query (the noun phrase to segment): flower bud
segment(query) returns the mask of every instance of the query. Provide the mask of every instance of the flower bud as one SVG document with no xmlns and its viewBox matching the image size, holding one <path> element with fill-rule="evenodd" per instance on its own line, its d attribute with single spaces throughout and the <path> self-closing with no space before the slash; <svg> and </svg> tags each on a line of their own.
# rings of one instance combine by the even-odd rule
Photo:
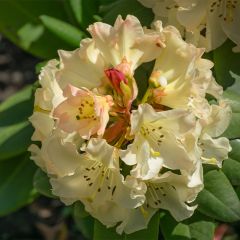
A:
<svg viewBox="0 0 240 240">
<path fill-rule="evenodd" d="M 126 84 L 128 84 L 128 81 L 124 74 L 120 71 L 115 68 L 112 68 L 105 70 L 105 73 L 108 78 L 109 79 L 111 84 L 118 94 L 122 94 L 122 89 L 121 91 L 120 83 L 123 82 Z"/>
</svg>

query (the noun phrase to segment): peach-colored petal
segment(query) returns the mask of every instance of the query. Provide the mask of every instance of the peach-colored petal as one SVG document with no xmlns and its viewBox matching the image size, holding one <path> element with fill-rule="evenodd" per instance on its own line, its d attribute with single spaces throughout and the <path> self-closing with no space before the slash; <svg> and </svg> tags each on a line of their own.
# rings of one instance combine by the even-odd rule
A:
<svg viewBox="0 0 240 240">
<path fill-rule="evenodd" d="M 69 85 L 65 88 L 64 93 L 65 97 L 67 97 L 65 101 L 64 101 L 56 107 L 53 113 L 53 116 L 58 119 L 58 126 L 65 131 L 70 133 L 75 131 L 79 133 L 81 137 L 88 139 L 91 136 L 97 133 L 99 135 L 103 135 L 104 131 L 109 119 L 108 113 L 109 109 L 112 104 L 111 97 L 110 96 L 104 97 L 96 95 L 90 91 L 86 89 L 79 89 L 73 86 Z"/>
</svg>

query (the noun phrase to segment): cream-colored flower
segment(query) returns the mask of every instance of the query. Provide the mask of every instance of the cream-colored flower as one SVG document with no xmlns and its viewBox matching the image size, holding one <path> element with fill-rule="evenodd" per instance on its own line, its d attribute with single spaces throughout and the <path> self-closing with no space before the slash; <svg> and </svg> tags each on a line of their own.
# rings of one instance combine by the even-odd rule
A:
<svg viewBox="0 0 240 240">
<path fill-rule="evenodd" d="M 60 85 L 63 89 L 69 84 L 79 88 L 85 87 L 91 90 L 94 88 L 99 88 L 103 93 L 109 92 L 111 88 L 117 93 L 117 101 L 120 107 L 125 106 L 129 108 L 129 104 L 134 100 L 137 94 L 137 89 L 135 81 L 133 77 L 134 71 L 140 64 L 153 60 L 161 50 L 162 39 L 159 34 L 151 34 L 145 33 L 139 21 L 136 17 L 129 15 L 124 21 L 120 15 L 113 26 L 100 22 L 95 23 L 89 26 L 88 30 L 92 37 L 92 39 L 86 39 L 81 42 L 80 48 L 72 52 L 63 51 L 59 51 L 60 59 L 60 69 L 57 75 L 57 79 Z"/>
<path fill-rule="evenodd" d="M 232 150 L 228 139 L 224 137 L 220 137 L 227 128 L 229 124 L 231 117 L 231 110 L 230 106 L 223 99 L 218 105 L 211 105 L 211 111 L 209 115 L 206 119 L 201 119 L 200 122 L 203 128 L 201 134 L 199 138 L 199 145 L 203 151 L 201 159 L 202 159 L 203 163 L 219 165 L 217 166 L 222 167 L 222 161 L 228 157 L 228 153 Z"/>
<path fill-rule="evenodd" d="M 186 111 L 182 110 L 173 110 L 157 112 L 148 104 L 142 104 L 144 105 L 139 105 L 138 110 L 133 111 L 131 117 L 131 134 L 134 135 L 134 139 L 133 143 L 129 145 L 127 149 L 121 152 L 121 157 L 124 162 L 129 165 L 136 165 L 131 172 L 135 177 L 143 179 L 150 179 L 156 176 L 162 167 L 174 170 L 178 170 L 181 169 L 190 172 L 194 169 L 195 162 L 196 160 L 191 158 L 185 148 L 183 143 L 181 141 L 182 136 L 189 131 L 194 129 L 195 123 L 195 119 L 193 115 Z"/>
<path fill-rule="evenodd" d="M 163 20 L 165 23 L 175 26 L 180 29 L 182 34 L 188 42 L 191 42 L 198 46 L 203 47 L 208 51 L 215 49 L 223 44 L 227 38 L 233 41 L 237 46 L 235 49 L 237 52 L 240 44 L 240 30 L 239 26 L 240 22 L 240 2 L 236 0 L 227 1 L 229 0 L 160 0 L 156 1 L 148 0 L 138 0 L 147 7 L 153 8 L 155 15 L 155 19 Z"/>
<path fill-rule="evenodd" d="M 59 85 L 59 84 L 56 79 L 55 76 L 58 70 L 57 65 L 60 63 L 56 60 L 50 60 L 45 67 L 43 67 L 39 76 L 39 83 L 41 86 L 41 88 L 38 88 L 35 93 L 35 104 L 34 104 L 37 109 L 43 111 L 48 112 L 50 111 L 56 106 L 64 99 L 63 95 L 62 90 Z"/>
<path fill-rule="evenodd" d="M 79 140 L 76 141 L 74 135 L 68 135 L 60 131 L 56 131 L 46 138 L 43 142 L 41 148 L 34 144 L 31 145 L 28 150 L 31 152 L 31 159 L 40 167 L 47 173 L 52 176 L 62 177 L 70 175 L 74 173 L 76 168 L 80 166 L 81 162 L 81 158 L 77 150 L 77 145 L 79 144 Z"/>
<path fill-rule="evenodd" d="M 39 84 L 42 86 L 36 90 L 35 94 L 34 111 L 33 115 L 28 119 L 33 125 L 35 129 L 32 139 L 34 141 L 42 141 L 52 132 L 54 125 L 54 121 L 51 115 L 52 110 L 56 106 L 62 101 L 64 100 L 63 94 L 61 89 L 58 84 L 55 78 L 55 75 L 58 70 L 57 67 L 58 61 L 54 60 L 50 60 L 47 64 L 41 71 L 39 78 Z"/>
<path fill-rule="evenodd" d="M 119 234 L 125 233 L 129 234 L 139 230 L 147 228 L 149 222 L 152 216 L 160 209 L 168 210 L 177 221 L 180 221 L 190 217 L 194 212 L 197 206 L 189 204 L 194 201 L 197 195 L 202 188 L 202 183 L 191 187 L 189 180 L 186 176 L 175 174 L 171 172 L 167 172 L 158 177 L 144 182 L 147 186 L 146 199 L 143 205 L 133 209 L 127 208 L 123 208 L 122 206 L 118 205 L 111 201 L 107 202 L 99 207 L 94 209 L 89 209 L 88 205 L 86 205 L 86 210 L 88 211 L 96 218 L 106 226 L 111 227 L 121 222 L 117 227 L 116 230 Z"/>
<path fill-rule="evenodd" d="M 36 141 L 43 141 L 52 133 L 54 126 L 54 120 L 49 114 L 49 113 L 37 111 L 35 111 L 31 117 L 29 119 L 35 130 L 32 136 L 31 140 Z"/>
<path fill-rule="evenodd" d="M 177 221 L 181 221 L 190 217 L 194 212 L 198 205 L 191 204 L 196 198 L 198 194 L 203 188 L 202 173 L 202 165 L 198 160 L 197 166 L 190 178 L 189 174 L 185 175 L 179 175 L 172 172 L 168 171 L 154 178 L 144 181 L 147 186 L 146 199 L 145 203 L 141 206 L 135 209 L 133 209 L 125 213 L 125 218 L 120 225 L 116 229 L 118 233 L 122 233 L 123 231 L 126 233 L 131 233 L 138 230 L 146 228 L 150 219 L 157 210 L 162 209 L 168 210 L 171 214 Z"/>
<path fill-rule="evenodd" d="M 53 116 L 58 119 L 58 126 L 66 132 L 78 132 L 81 137 L 88 139 L 95 134 L 99 135 L 103 135 L 104 131 L 109 119 L 108 113 L 110 108 L 113 104 L 111 96 L 101 96 L 97 95 L 90 91 L 86 89 L 79 89 L 69 84 L 64 90 L 64 96 L 67 98 L 62 102 L 54 109 Z"/>
<path fill-rule="evenodd" d="M 71 52 L 59 50 L 60 61 L 52 60 L 42 70 L 39 79 L 41 87 L 36 91 L 34 112 L 30 119 L 35 129 L 32 139 L 41 142 L 37 145 L 33 144 L 29 147 L 32 160 L 48 174 L 55 195 L 68 205 L 80 200 L 90 214 L 108 227 L 116 226 L 117 233 L 131 233 L 147 227 L 152 216 L 160 209 L 168 210 L 177 221 L 184 220 L 192 215 L 196 207 L 192 202 L 203 187 L 202 163 L 221 165 L 222 160 L 226 158 L 230 148 L 229 141 L 221 136 L 229 124 L 230 110 L 222 98 L 222 89 L 213 79 L 211 69 L 213 63 L 202 58 L 203 50 L 185 42 L 176 28 L 172 26 L 163 28 L 161 22 L 157 21 L 154 29 L 143 28 L 137 18 L 129 16 L 124 20 L 119 16 L 113 26 L 101 22 L 95 23 L 88 28 L 91 38 L 82 40 L 79 49 Z M 155 61 L 151 74 L 147 73 L 149 86 L 142 98 L 137 88 L 147 84 L 136 80 L 140 72 L 135 72 L 144 62 Z M 168 4 L 176 0 L 168 1 L 159 1 L 160 5 L 164 2 L 165 8 L 161 10 L 165 21 L 173 21 L 180 9 L 178 5 L 169 19 L 168 13 L 172 12 Z M 215 98 L 210 104 L 206 98 L 207 93 Z M 186 8 L 190 1 L 179 0 Z M 156 2 L 151 0 L 151 6 Z"/>
<path fill-rule="evenodd" d="M 193 111 L 197 117 L 201 118 L 209 112 L 209 105 L 205 98 L 207 92 L 217 98 L 219 98 L 222 93 L 222 87 L 217 84 L 213 78 L 211 70 L 213 64 L 211 61 L 201 58 L 204 50 L 187 43 L 182 39 L 178 31 L 173 27 L 168 26 L 162 30 L 158 28 L 158 29 L 165 39 L 165 45 L 155 62 L 154 68 L 149 80 L 151 85 L 153 86 L 152 92 L 152 96 L 149 100 L 161 105 L 172 108 L 189 109 Z M 156 27 L 158 27 L 159 22 L 156 22 Z"/>
<path fill-rule="evenodd" d="M 105 203 L 107 201 L 112 201 L 126 208 L 134 208 L 140 205 L 142 205 L 145 200 L 145 196 L 146 188 L 144 184 L 134 183 L 134 179 L 127 179 L 125 180 L 120 172 L 119 163 L 119 157 L 118 150 L 114 147 L 107 144 L 105 140 L 92 138 L 89 142 L 86 148 L 86 153 L 80 156 L 80 164 L 73 174 L 59 178 L 52 178 L 50 181 L 52 185 L 54 194 L 60 197 L 61 200 L 66 204 L 71 204 L 76 201 L 80 200 L 84 202 L 90 209 L 94 209 Z"/>
</svg>

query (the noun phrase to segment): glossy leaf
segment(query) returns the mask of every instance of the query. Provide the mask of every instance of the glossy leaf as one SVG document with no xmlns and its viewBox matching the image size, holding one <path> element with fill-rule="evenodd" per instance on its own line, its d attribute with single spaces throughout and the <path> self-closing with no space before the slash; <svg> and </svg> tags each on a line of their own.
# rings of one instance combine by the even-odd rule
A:
<svg viewBox="0 0 240 240">
<path fill-rule="evenodd" d="M 74 204 L 73 213 L 73 217 L 77 228 L 79 229 L 86 239 L 90 239 L 91 240 L 93 239 L 94 223 L 95 222 L 93 217 L 92 217 L 85 211 L 84 206 L 81 202 L 77 202 Z"/>
<path fill-rule="evenodd" d="M 0 162 L 0 216 L 6 215 L 31 202 L 35 196 L 35 192 L 33 188 L 33 184 L 32 183 L 34 174 L 36 170 L 36 166 L 29 158 L 29 154 L 24 154 L 16 157 L 10 161 L 4 161 Z"/>
<path fill-rule="evenodd" d="M 233 159 L 238 160 L 236 161 L 240 162 L 240 139 L 235 139 L 237 140 L 233 140 L 230 142 L 232 147 L 232 150 L 229 154 L 229 156 Z"/>
<path fill-rule="evenodd" d="M 52 198 L 56 198 L 57 197 L 53 195 L 51 190 L 52 188 L 49 181 L 49 178 L 46 173 L 42 171 L 39 167 L 35 173 L 33 181 L 34 188 L 41 194 L 48 197 Z"/>
<path fill-rule="evenodd" d="M 21 45 L 26 49 L 28 49 L 31 45 L 34 42 L 40 38 L 44 31 L 44 27 L 41 25 L 34 25 L 30 23 L 26 23 L 23 27 L 19 29 L 18 33 L 17 33 L 19 37 Z"/>
<path fill-rule="evenodd" d="M 0 160 L 2 160 L 10 158 L 18 155 L 26 151 L 31 142 L 31 137 L 33 133 L 33 129 L 29 122 L 25 121 L 23 122 L 12 125 L 3 127 L 0 127 L 0 152 L 1 152 L 0 156 Z"/>
<path fill-rule="evenodd" d="M 240 113 L 240 93 L 238 94 L 230 90 L 226 90 L 223 95 L 224 97 L 230 105 L 232 109 L 232 111 L 236 113 Z"/>
<path fill-rule="evenodd" d="M 0 105 L 0 126 L 6 126 L 24 121 L 25 120 L 32 114 L 33 104 L 33 99 L 32 86 L 28 86 L 23 89 L 10 97 L 1 104 Z"/>
<path fill-rule="evenodd" d="M 70 46 L 47 30 L 43 28 L 39 16 L 44 14 L 49 15 L 56 18 L 66 20 L 68 18 L 63 6 L 63 1 L 59 0 L 50 1 L 44 0 L 41 1 L 37 0 L 9 0 L 5 1 L 0 1 L 0 32 L 9 39 L 17 45 L 27 51 L 41 58 L 51 58 L 57 56 L 57 49 L 69 49 L 70 51 Z"/>
<path fill-rule="evenodd" d="M 236 140 L 231 141 L 232 150 L 230 154 L 229 153 L 230 158 L 224 161 L 223 164 L 223 170 L 226 175 L 232 184 L 232 185 L 236 186 L 240 186 L 240 140 L 238 139 Z"/>
<path fill-rule="evenodd" d="M 137 68 L 134 76 L 135 76 L 136 81 L 138 88 L 138 97 L 137 95 L 138 100 L 141 100 L 143 97 L 148 87 L 148 80 L 152 72 L 154 64 L 154 61 L 153 61 L 146 63 L 142 64 L 139 68 Z"/>
<path fill-rule="evenodd" d="M 192 239 L 199 240 L 212 240 L 214 235 L 215 224 L 211 220 L 200 214 L 196 211 L 194 214 L 194 216 L 187 220 L 183 222 L 177 222 L 169 213 L 165 212 L 161 212 L 160 217 L 160 228 L 165 240 L 194 240 Z"/>
<path fill-rule="evenodd" d="M 240 121 L 240 77 L 237 75 L 231 72 L 230 73 L 235 79 L 235 83 L 224 92 L 224 96 L 226 100 L 230 105 L 232 109 L 232 116 L 230 124 L 228 128 L 223 135 L 224 136 L 231 139 L 240 138 L 240 129 L 239 125 Z"/>
<path fill-rule="evenodd" d="M 110 239 L 119 240 L 136 240 L 134 239 L 143 240 L 147 240 L 145 239 L 152 240 L 156 240 L 158 239 L 159 229 L 159 215 L 157 212 L 152 218 L 149 223 L 147 229 L 141 230 L 131 234 L 124 234 L 120 235 L 116 233 L 116 229 L 115 227 L 111 228 L 107 228 L 99 222 L 100 221 L 95 220 L 94 229 L 94 240 Z"/>
<path fill-rule="evenodd" d="M 240 162 L 237 161 L 233 159 L 227 159 L 226 161 L 225 159 L 223 166 L 223 170 L 225 174 L 228 178 L 232 184 L 232 185 L 236 186 L 240 186 Z"/>
<path fill-rule="evenodd" d="M 110 5 L 111 8 L 108 11 L 103 18 L 103 21 L 108 23 L 113 24 L 118 16 L 118 15 L 122 15 L 123 19 L 124 18 L 129 14 L 136 16 L 140 21 L 142 25 L 146 26 L 150 26 L 151 22 L 152 22 L 154 17 L 151 9 L 147 8 L 146 8 L 142 5 L 136 0 L 131 0 L 131 4 L 128 0 L 119 0 Z"/>
<path fill-rule="evenodd" d="M 215 50 L 214 49 L 213 56 L 214 66 L 214 70 L 216 77 L 217 82 L 219 83 L 225 88 L 232 85 L 234 81 L 234 79 L 231 75 L 230 71 L 236 74 L 240 75 L 239 61 L 240 57 L 240 53 L 236 53 L 232 52 L 232 48 L 236 45 L 229 40 L 227 40 L 223 45 Z"/>
<path fill-rule="evenodd" d="M 74 204 L 74 208 L 73 206 L 74 211 L 74 215 L 76 219 L 83 218 L 89 216 L 89 213 L 85 211 L 85 208 L 83 204 L 79 201 L 75 203 Z"/>
<path fill-rule="evenodd" d="M 33 107 L 32 87 L 27 87 L 11 97 L 4 102 L 0 106 L 0 160 L 11 158 L 20 154 L 26 151 L 31 142 L 31 136 L 33 132 L 33 128 L 28 121 L 28 117 L 31 115 Z"/>
<path fill-rule="evenodd" d="M 93 240 L 111 239 L 118 240 L 124 240 L 124 234 L 122 235 L 117 234 L 116 231 L 115 227 L 111 228 L 107 228 L 103 225 L 97 220 L 95 220 L 94 227 L 94 236 Z"/>
<path fill-rule="evenodd" d="M 230 75 L 234 78 L 234 84 L 231 86 L 226 89 L 229 90 L 239 95 L 240 93 L 240 75 L 235 74 L 235 73 L 230 71 Z"/>
<path fill-rule="evenodd" d="M 199 193 L 197 200 L 198 205 L 199 203 L 198 209 L 201 213 L 218 220 L 227 222 L 231 222 L 240 220 L 240 202 L 237 195 L 234 190 L 229 181 L 222 171 L 213 170 L 208 172 L 204 177 L 204 184 L 205 188 Z"/>
<path fill-rule="evenodd" d="M 84 31 L 91 23 L 92 23 L 95 21 L 94 16 L 98 11 L 98 5 L 99 1 L 95 0 L 90 0 L 92 1 L 86 0 L 69 0 L 70 5 L 77 21 Z"/>
<path fill-rule="evenodd" d="M 223 136 L 224 136 L 231 139 L 240 138 L 240 129 L 239 125 L 240 121 L 240 113 L 232 113 L 232 117 L 229 125 L 227 129 L 224 133 Z"/>
<path fill-rule="evenodd" d="M 231 76 L 235 79 L 234 82 L 234 84 L 229 87 L 228 87 L 226 91 L 224 91 L 224 97 L 230 105 L 234 113 L 240 113 L 240 76 L 239 76 L 232 72 L 230 72 Z"/>
<path fill-rule="evenodd" d="M 151 219 L 148 225 L 147 229 L 145 229 L 135 232 L 131 234 L 125 234 L 125 236 L 124 240 L 133 240 L 137 239 L 142 240 L 148 239 L 149 240 L 156 240 L 158 239 L 159 231 L 159 226 L 160 216 L 158 212 L 151 218 Z"/>
<path fill-rule="evenodd" d="M 42 21 L 45 27 L 54 34 L 67 43 L 74 47 L 79 47 L 80 43 L 81 40 L 84 35 L 85 34 L 75 27 L 65 22 L 49 16 L 43 15 L 39 17 Z"/>
</svg>

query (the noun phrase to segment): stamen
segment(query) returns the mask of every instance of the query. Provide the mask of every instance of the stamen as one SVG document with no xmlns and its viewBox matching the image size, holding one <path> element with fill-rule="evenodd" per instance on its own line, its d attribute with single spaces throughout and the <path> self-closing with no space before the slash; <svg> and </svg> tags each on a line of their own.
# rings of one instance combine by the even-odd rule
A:
<svg viewBox="0 0 240 240">
<path fill-rule="evenodd" d="M 167 78 L 163 76 L 161 76 L 158 78 L 158 82 L 162 87 L 166 87 L 168 83 L 167 80 Z"/>
</svg>

